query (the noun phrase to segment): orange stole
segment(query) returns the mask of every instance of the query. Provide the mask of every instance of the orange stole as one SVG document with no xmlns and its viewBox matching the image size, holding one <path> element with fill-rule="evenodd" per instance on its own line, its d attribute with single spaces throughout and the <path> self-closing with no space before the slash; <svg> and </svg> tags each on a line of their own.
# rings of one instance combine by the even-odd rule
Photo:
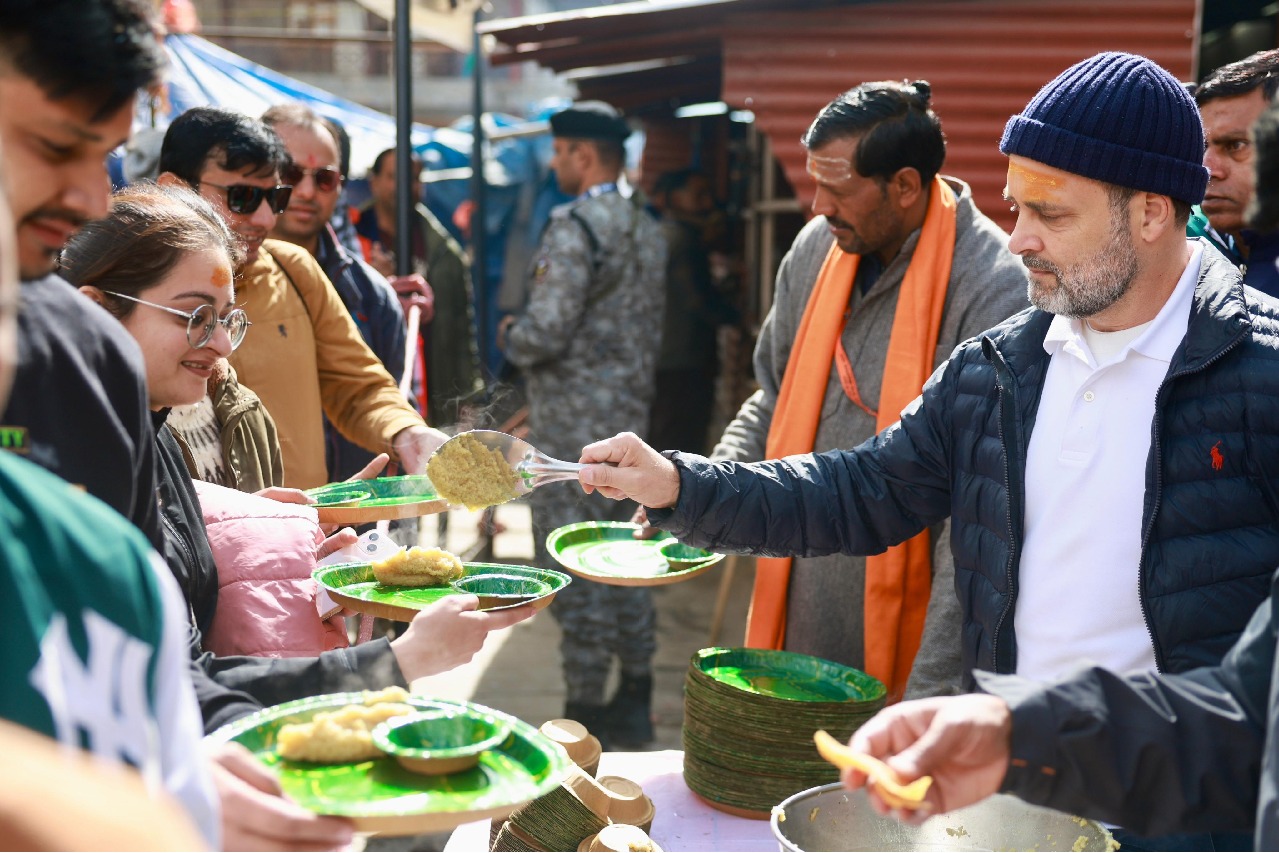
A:
<svg viewBox="0 0 1279 853">
<path fill-rule="evenodd" d="M 900 289 L 884 370 L 876 426 L 879 432 L 899 420 L 900 412 L 918 396 L 932 369 L 954 252 L 957 202 L 954 194 L 938 176 L 930 188 L 929 206 L 918 243 Z M 812 452 L 834 355 L 843 325 L 843 312 L 836 309 L 849 304 L 859 259 L 834 245 L 826 257 L 803 315 L 784 377 L 766 443 L 766 459 Z M 927 530 L 881 554 L 866 558 L 864 625 L 865 671 L 884 682 L 892 702 L 901 697 L 921 638 L 931 585 L 931 544 Z M 748 647 L 783 649 L 791 558 L 758 558 L 745 642 Z"/>
</svg>

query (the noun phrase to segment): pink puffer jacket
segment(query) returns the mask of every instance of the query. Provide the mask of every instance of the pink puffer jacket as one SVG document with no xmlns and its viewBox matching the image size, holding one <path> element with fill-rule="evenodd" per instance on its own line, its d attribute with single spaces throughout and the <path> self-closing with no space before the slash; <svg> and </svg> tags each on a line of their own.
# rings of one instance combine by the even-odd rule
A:
<svg viewBox="0 0 1279 853">
<path fill-rule="evenodd" d="M 310 577 L 315 565 L 315 549 L 323 538 L 313 507 L 283 503 L 196 480 L 195 484 L 219 577 L 219 597 L 213 622 L 204 640 L 205 648 L 217 654 L 280 657 L 310 656 L 349 645 L 344 622 L 340 616 L 320 613 L 317 604 L 317 585 Z"/>
</svg>

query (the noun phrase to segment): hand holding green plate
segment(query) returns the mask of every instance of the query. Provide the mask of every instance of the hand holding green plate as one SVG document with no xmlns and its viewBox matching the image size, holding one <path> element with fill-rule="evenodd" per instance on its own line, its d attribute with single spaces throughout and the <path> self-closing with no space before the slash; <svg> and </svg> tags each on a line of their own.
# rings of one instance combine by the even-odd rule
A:
<svg viewBox="0 0 1279 853">
<path fill-rule="evenodd" d="M 639 525 L 628 522 L 590 521 L 563 526 L 551 532 L 547 539 L 547 551 L 568 571 L 580 577 L 606 584 L 621 586 L 652 586 L 682 582 L 700 574 L 723 559 L 723 555 L 684 545 L 665 533 L 654 539 L 635 539 Z"/>
<path fill-rule="evenodd" d="M 399 835 L 446 831 L 462 823 L 487 818 L 503 818 L 517 808 L 557 787 L 571 766 L 564 750 L 526 723 L 510 715 L 471 703 L 410 697 L 409 704 L 424 711 L 440 711 L 491 718 L 505 725 L 510 732 L 502 743 L 482 753 L 476 767 L 449 775 L 425 775 L 404 769 L 391 757 L 344 764 L 316 764 L 282 760 L 276 752 L 276 737 L 282 725 L 308 721 L 318 712 L 364 702 L 363 693 L 324 695 L 277 705 L 223 727 L 206 738 L 214 744 L 238 741 L 275 772 L 287 798 L 316 813 L 351 818 L 357 831 Z"/>
<path fill-rule="evenodd" d="M 316 502 L 315 507 L 321 523 L 344 524 L 356 524 L 421 516 L 447 510 L 447 503 L 439 497 L 426 475 L 403 475 L 365 480 L 345 481 L 305 490 Z"/>
<path fill-rule="evenodd" d="M 392 620 L 408 622 L 421 610 L 447 596 L 462 594 L 449 585 L 416 587 L 386 585 L 379 583 L 373 573 L 371 563 L 347 563 L 317 568 L 312 576 L 334 601 L 354 611 Z M 514 576 L 539 581 L 548 588 L 530 599 L 484 609 L 496 609 L 531 606 L 539 610 L 548 605 L 558 591 L 567 586 L 573 580 L 564 573 L 525 566 L 484 563 L 465 563 L 463 578 L 484 575 Z"/>
</svg>

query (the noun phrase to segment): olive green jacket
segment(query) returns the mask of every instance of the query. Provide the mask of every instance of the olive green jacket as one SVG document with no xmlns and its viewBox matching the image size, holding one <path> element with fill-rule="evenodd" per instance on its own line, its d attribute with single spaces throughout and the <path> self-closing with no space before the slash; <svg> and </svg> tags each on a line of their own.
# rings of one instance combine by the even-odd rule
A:
<svg viewBox="0 0 1279 853">
<path fill-rule="evenodd" d="M 252 390 L 240 384 L 233 368 L 224 359 L 217 362 L 209 384 L 209 391 L 220 432 L 224 468 L 228 479 L 227 485 L 240 491 L 252 493 L 268 487 L 284 485 L 283 459 L 275 423 L 259 398 Z M 184 461 L 193 479 L 199 479 L 198 469 L 187 443 L 175 429 L 173 433 L 182 450 Z"/>
</svg>

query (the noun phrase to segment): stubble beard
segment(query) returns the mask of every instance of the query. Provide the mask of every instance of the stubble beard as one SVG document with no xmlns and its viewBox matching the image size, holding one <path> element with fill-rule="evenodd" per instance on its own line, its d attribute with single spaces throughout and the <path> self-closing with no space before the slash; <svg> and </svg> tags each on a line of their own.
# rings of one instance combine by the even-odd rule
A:
<svg viewBox="0 0 1279 853">
<path fill-rule="evenodd" d="M 1027 292 L 1029 300 L 1035 307 L 1052 314 L 1077 319 L 1093 316 L 1112 306 L 1128 292 L 1140 269 L 1129 230 L 1112 220 L 1112 237 L 1096 254 L 1065 270 L 1039 257 L 1023 256 L 1022 261 L 1026 268 L 1051 272 L 1056 280 L 1055 287 L 1046 287 L 1033 276 L 1029 277 Z"/>
</svg>

